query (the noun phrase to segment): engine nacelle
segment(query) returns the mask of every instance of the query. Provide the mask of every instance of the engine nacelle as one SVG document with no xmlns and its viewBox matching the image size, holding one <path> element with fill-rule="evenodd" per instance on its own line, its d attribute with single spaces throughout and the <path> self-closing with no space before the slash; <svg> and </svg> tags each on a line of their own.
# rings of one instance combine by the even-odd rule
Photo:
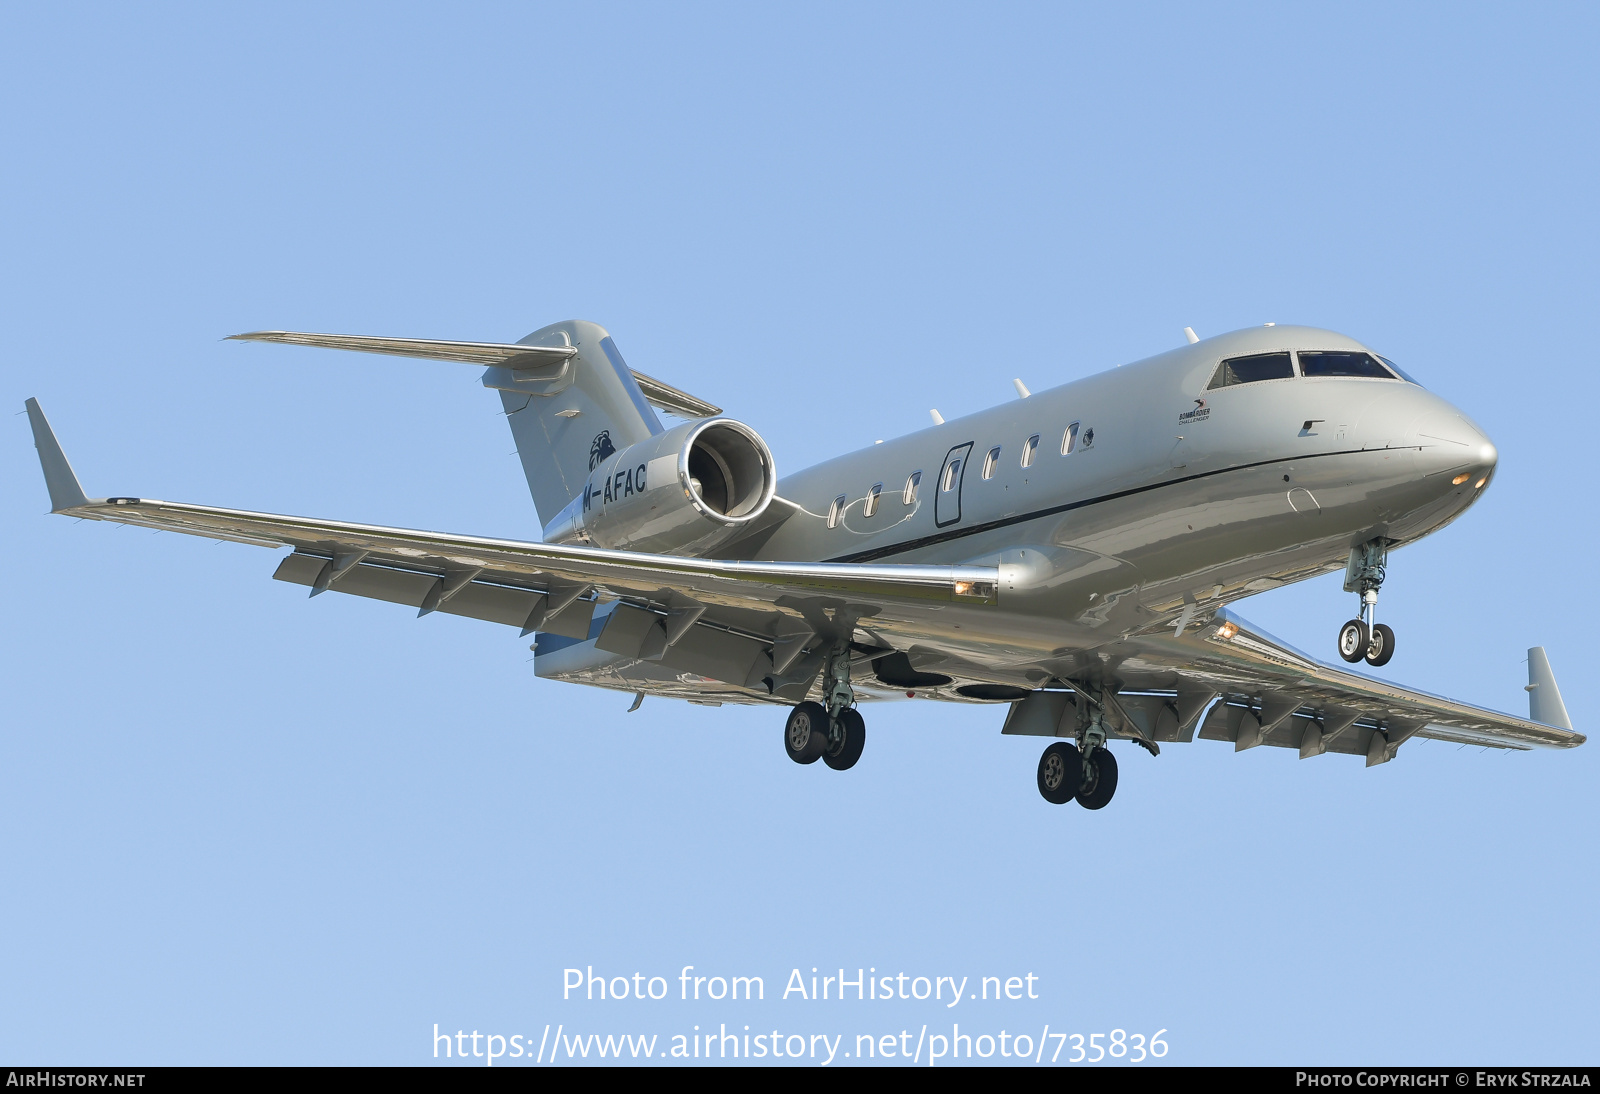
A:
<svg viewBox="0 0 1600 1094">
<path fill-rule="evenodd" d="M 760 436 L 748 426 L 727 417 L 691 421 L 616 453 L 603 455 L 605 444 L 596 445 L 597 460 L 582 490 L 544 529 L 544 542 L 588 545 L 653 553 L 703 555 L 736 538 L 767 509 L 775 491 L 776 477 L 772 455 Z"/>
</svg>

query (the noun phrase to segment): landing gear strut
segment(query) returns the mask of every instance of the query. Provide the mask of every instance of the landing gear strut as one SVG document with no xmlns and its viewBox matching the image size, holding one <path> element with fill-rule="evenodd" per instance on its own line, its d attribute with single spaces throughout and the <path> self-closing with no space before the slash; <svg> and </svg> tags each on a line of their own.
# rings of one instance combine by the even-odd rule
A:
<svg viewBox="0 0 1600 1094">
<path fill-rule="evenodd" d="M 825 664 L 822 690 L 825 704 L 807 700 L 793 708 L 785 726 L 785 746 L 789 756 L 797 763 L 810 764 L 820 758 L 833 770 L 847 770 L 855 765 L 863 752 L 865 737 L 864 719 L 854 707 L 855 697 L 850 682 L 850 650 L 848 644 L 841 644 L 829 651 Z"/>
<path fill-rule="evenodd" d="M 1076 744 L 1058 740 L 1045 749 L 1038 766 L 1037 783 L 1041 795 L 1051 804 L 1062 804 L 1075 799 L 1085 808 L 1097 810 L 1111 802 L 1117 783 L 1117 765 L 1114 755 L 1105 747 L 1108 731 L 1103 710 L 1098 702 L 1080 690 Z"/>
<path fill-rule="evenodd" d="M 1340 656 L 1348 662 L 1355 663 L 1364 659 L 1373 666 L 1382 666 L 1390 661 L 1395 648 L 1394 631 L 1385 624 L 1377 623 L 1375 617 L 1378 594 L 1386 575 L 1388 540 L 1378 538 L 1351 549 L 1344 586 L 1344 591 L 1359 593 L 1359 615 L 1342 626 L 1339 633 L 1338 646 Z"/>
</svg>

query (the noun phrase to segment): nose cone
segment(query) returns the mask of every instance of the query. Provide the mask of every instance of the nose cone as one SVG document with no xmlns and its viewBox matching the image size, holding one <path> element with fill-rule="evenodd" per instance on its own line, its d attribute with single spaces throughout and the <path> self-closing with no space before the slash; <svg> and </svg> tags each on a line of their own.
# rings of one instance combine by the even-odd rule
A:
<svg viewBox="0 0 1600 1094">
<path fill-rule="evenodd" d="M 1432 411 L 1420 417 L 1413 427 L 1413 439 L 1419 450 L 1419 460 L 1426 476 L 1449 474 L 1454 487 L 1479 488 L 1485 483 L 1497 464 L 1498 449 L 1479 427 L 1453 408 Z"/>
<path fill-rule="evenodd" d="M 1488 471 L 1492 471 L 1497 464 L 1498 454 L 1496 447 L 1485 435 L 1478 449 L 1477 459 Z"/>
</svg>

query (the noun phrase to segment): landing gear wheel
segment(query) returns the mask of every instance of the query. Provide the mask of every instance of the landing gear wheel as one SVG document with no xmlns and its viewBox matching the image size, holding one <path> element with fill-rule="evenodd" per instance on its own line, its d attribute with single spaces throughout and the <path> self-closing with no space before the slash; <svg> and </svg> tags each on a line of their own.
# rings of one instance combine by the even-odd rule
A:
<svg viewBox="0 0 1600 1094">
<path fill-rule="evenodd" d="M 855 765 L 862 753 L 864 747 L 865 731 L 864 719 L 854 708 L 847 708 L 840 713 L 838 720 L 842 738 L 836 751 L 825 750 L 822 757 L 826 765 L 835 770 L 847 770 Z"/>
<path fill-rule="evenodd" d="M 828 718 L 826 710 L 822 705 L 813 701 L 805 701 L 793 708 L 786 723 L 784 734 L 785 748 L 790 758 L 799 764 L 810 764 L 821 758 L 828 745 Z"/>
<path fill-rule="evenodd" d="M 1081 784 L 1083 775 L 1083 762 L 1075 745 L 1065 741 L 1052 744 L 1044 752 L 1038 765 L 1037 782 L 1040 793 L 1050 803 L 1059 805 L 1072 801 Z"/>
<path fill-rule="evenodd" d="M 1096 810 L 1102 808 L 1112 800 L 1117 784 L 1118 772 L 1114 755 L 1104 747 L 1099 747 L 1092 752 L 1088 765 L 1094 774 L 1079 790 L 1076 796 L 1079 804 L 1088 809 Z"/>
<path fill-rule="evenodd" d="M 1360 662 L 1366 654 L 1371 638 L 1365 622 L 1359 619 L 1353 619 L 1344 624 L 1339 633 L 1338 646 L 1340 656 L 1349 663 Z"/>
<path fill-rule="evenodd" d="M 1365 659 L 1370 665 L 1379 666 L 1387 664 L 1393 655 L 1395 644 L 1395 636 L 1391 628 L 1385 624 L 1376 624 L 1372 629 L 1370 641 L 1365 654 Z"/>
</svg>

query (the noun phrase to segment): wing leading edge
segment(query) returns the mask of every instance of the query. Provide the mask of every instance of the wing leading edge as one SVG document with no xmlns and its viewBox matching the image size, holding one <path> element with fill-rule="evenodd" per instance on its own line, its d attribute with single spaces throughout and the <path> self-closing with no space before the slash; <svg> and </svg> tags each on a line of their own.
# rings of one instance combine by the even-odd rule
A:
<svg viewBox="0 0 1600 1094">
<path fill-rule="evenodd" d="M 592 637 L 591 622 L 600 599 L 622 601 L 609 617 L 598 648 L 632 657 L 659 661 L 695 631 L 677 658 L 689 670 L 778 696 L 807 685 L 821 668 L 821 649 L 830 643 L 859 641 L 858 625 L 889 645 L 902 635 L 908 644 L 928 628 L 935 612 L 983 611 L 998 600 L 999 567 L 798 563 L 703 559 L 449 534 L 219 508 L 133 497 L 86 498 L 36 400 L 26 403 L 55 513 L 264 546 L 294 548 L 273 576 L 310 587 L 312 596 L 331 589 L 416 606 L 419 615 L 444 611 L 579 639 Z M 740 638 L 736 653 L 727 653 L 728 641 L 697 632 L 703 629 Z M 691 650 L 706 647 L 701 668 Z"/>
</svg>

